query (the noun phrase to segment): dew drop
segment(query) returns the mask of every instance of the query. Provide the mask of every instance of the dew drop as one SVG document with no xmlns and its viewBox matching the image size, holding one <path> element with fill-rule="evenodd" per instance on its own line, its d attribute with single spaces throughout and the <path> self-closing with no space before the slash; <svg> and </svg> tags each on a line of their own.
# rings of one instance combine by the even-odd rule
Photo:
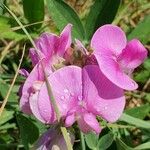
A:
<svg viewBox="0 0 150 150">
<path fill-rule="evenodd" d="M 69 90 L 68 89 L 64 89 L 64 93 L 69 93 Z"/>
<path fill-rule="evenodd" d="M 65 96 L 61 96 L 61 100 L 64 100 L 65 98 Z"/>
<path fill-rule="evenodd" d="M 81 101 L 82 100 L 82 96 L 78 96 L 78 100 Z"/>
<path fill-rule="evenodd" d="M 105 105 L 104 110 L 107 110 L 107 106 L 106 107 Z"/>
</svg>

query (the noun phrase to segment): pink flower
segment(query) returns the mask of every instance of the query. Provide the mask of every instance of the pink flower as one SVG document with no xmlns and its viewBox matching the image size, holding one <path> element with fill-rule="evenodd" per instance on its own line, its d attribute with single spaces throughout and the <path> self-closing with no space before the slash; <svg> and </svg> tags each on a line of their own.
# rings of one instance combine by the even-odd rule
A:
<svg viewBox="0 0 150 150">
<path fill-rule="evenodd" d="M 55 149 L 63 150 L 67 150 L 67 148 L 66 143 L 62 134 L 57 130 L 53 128 L 50 129 L 43 134 L 38 140 L 34 148 L 34 149 L 39 150 L 54 150 L 52 149 L 56 150 Z M 70 135 L 72 146 L 73 144 L 75 139 L 73 134 L 71 133 L 69 133 L 69 137 Z"/>
<path fill-rule="evenodd" d="M 36 47 L 37 47 L 42 58 L 44 58 L 47 64 L 49 64 L 49 66 L 55 64 L 58 60 L 59 62 L 59 58 L 63 58 L 66 51 L 71 45 L 72 40 L 71 39 L 71 31 L 72 25 L 70 24 L 68 24 L 64 29 L 60 35 L 61 36 L 54 35 L 56 34 L 48 33 L 43 33 L 40 37 L 40 38 L 35 41 Z M 31 48 L 30 51 L 30 55 L 33 65 L 35 65 L 40 61 L 38 56 L 34 48 Z"/>
<path fill-rule="evenodd" d="M 72 126 L 73 122 L 77 121 L 79 126 L 82 131 L 86 133 L 90 131 L 95 131 L 96 133 L 100 133 L 101 129 L 100 125 L 95 116 L 99 116 L 110 122 L 116 121 L 121 115 L 125 105 L 125 98 L 123 94 L 123 90 L 115 85 L 104 76 L 97 65 L 90 65 L 83 68 L 83 69 L 79 67 L 75 66 L 70 66 L 64 67 L 56 71 L 48 77 L 49 82 L 52 88 L 52 91 L 56 101 L 61 114 L 61 117 L 67 127 Z M 57 122 L 55 113 L 50 101 L 45 83 L 40 85 L 39 92 L 30 97 L 29 103 L 32 112 L 41 122 L 49 124 L 53 124 Z"/>
<path fill-rule="evenodd" d="M 130 78 L 130 76 L 134 69 L 140 65 L 143 62 L 147 56 L 147 51 L 144 47 L 140 42 L 139 40 L 135 39 L 132 40 L 127 43 L 127 40 L 125 34 L 119 27 L 112 25 L 105 25 L 101 27 L 94 33 L 94 34 L 91 41 L 91 47 L 92 47 L 94 51 L 93 53 L 103 74 L 111 81 L 118 86 L 123 89 L 129 90 L 133 90 L 137 88 L 138 86 L 136 82 Z"/>
<path fill-rule="evenodd" d="M 32 62 L 34 66 L 33 70 L 32 70 L 29 75 L 25 69 L 21 70 L 21 74 L 28 78 L 26 79 L 24 84 L 21 88 L 20 92 L 21 96 L 20 103 L 21 110 L 25 113 L 30 114 L 32 113 L 29 104 L 29 100 L 31 95 L 35 94 L 37 89 L 35 88 L 35 84 L 37 87 L 37 81 L 38 83 L 42 83 L 43 80 L 44 82 L 44 77 L 43 70 L 41 65 L 41 61 L 44 64 L 45 70 L 48 76 L 49 75 L 53 72 L 52 71 L 51 67 L 57 60 L 58 62 L 60 57 L 62 57 L 63 58 L 65 51 L 70 47 L 71 43 L 71 29 L 72 25 L 70 24 L 68 24 L 64 29 L 60 35 L 61 36 L 57 36 L 53 34 L 44 33 L 36 42 L 36 45 L 39 50 L 40 50 L 39 54 L 42 56 L 42 60 L 39 60 L 39 58 L 35 51 L 35 49 L 30 49 L 30 55 Z"/>
</svg>

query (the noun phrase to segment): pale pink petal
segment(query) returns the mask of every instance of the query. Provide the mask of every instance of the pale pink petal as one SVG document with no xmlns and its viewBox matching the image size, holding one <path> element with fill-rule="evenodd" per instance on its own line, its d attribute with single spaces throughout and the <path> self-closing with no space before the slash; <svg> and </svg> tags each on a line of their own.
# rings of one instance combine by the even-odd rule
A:
<svg viewBox="0 0 150 150">
<path fill-rule="evenodd" d="M 147 56 L 147 51 L 139 40 L 135 39 L 132 40 L 128 43 L 126 47 L 122 52 L 118 58 L 118 61 L 120 65 L 121 65 L 123 69 L 134 69 L 140 65 L 145 59 Z"/>
<path fill-rule="evenodd" d="M 68 127 L 72 126 L 75 121 L 76 121 L 75 116 L 74 114 L 70 114 L 72 115 L 68 115 L 66 118 L 65 122 L 65 126 Z"/>
<path fill-rule="evenodd" d="M 62 117 L 67 115 L 68 111 L 72 109 L 76 104 L 78 101 L 78 96 L 81 96 L 82 94 L 82 85 L 81 72 L 81 68 L 80 68 L 76 66 L 69 66 L 60 69 L 56 71 L 48 77 L 49 82 L 51 86 L 54 97 L 56 101 Z M 53 113 L 54 112 L 51 106 L 51 103 L 48 94 L 46 86 L 46 84 L 44 84 L 41 89 L 39 95 L 38 101 L 39 107 L 41 114 L 45 119 L 46 120 L 51 122 L 55 120 L 55 117 Z"/>
<path fill-rule="evenodd" d="M 44 77 L 41 65 L 40 66 L 40 61 L 39 64 L 36 65 L 29 75 L 24 84 L 22 88 L 22 95 L 20 101 L 20 105 L 21 109 L 24 113 L 31 114 L 31 112 L 29 104 L 29 99 L 30 95 L 32 92 L 32 86 L 35 81 L 39 80 L 43 80 L 44 78 Z"/>
<path fill-rule="evenodd" d="M 38 98 L 37 101 L 37 106 L 41 116 L 45 121 L 47 124 L 50 124 L 55 122 L 56 120 L 56 115 L 54 113 L 53 107 L 52 107 L 50 99 L 48 94 L 46 85 L 44 83 L 43 86 L 42 86 L 40 91 L 39 92 Z M 35 115 L 36 117 L 36 114 Z"/>
<path fill-rule="evenodd" d="M 91 130 L 96 132 L 96 134 L 99 134 L 101 131 L 100 125 L 96 118 L 96 116 L 91 113 L 88 113 L 84 114 L 84 120 L 86 123 L 91 129 Z"/>
<path fill-rule="evenodd" d="M 103 26 L 98 29 L 97 30 L 94 34 L 91 41 L 91 47 L 93 48 L 94 52 L 94 54 L 101 54 L 101 51 L 105 50 L 106 51 L 111 51 L 115 54 L 117 54 L 121 53 L 121 51 L 125 48 L 126 44 L 126 37 L 124 32 L 118 27 L 114 25 L 105 25 Z"/>
<path fill-rule="evenodd" d="M 85 47 L 82 43 L 80 43 L 82 42 L 77 39 L 75 39 L 75 43 L 77 48 L 78 49 L 85 55 L 89 55 L 89 53 Z"/>
<path fill-rule="evenodd" d="M 41 115 L 38 107 L 38 102 L 37 104 L 38 100 L 38 96 L 39 92 L 37 92 L 33 94 L 29 97 L 29 100 L 30 108 L 34 116 L 39 120 L 44 123 L 46 123 L 44 119 L 43 119 Z"/>
<path fill-rule="evenodd" d="M 42 134 L 36 143 L 33 149 L 40 150 L 49 150 L 49 146 L 50 144 L 53 140 L 54 138 L 55 140 L 55 136 L 56 138 L 59 132 L 55 129 L 54 128 L 50 128 L 49 130 Z"/>
<path fill-rule="evenodd" d="M 123 89 L 130 90 L 134 90 L 138 88 L 138 87 L 137 83 L 126 74 L 125 73 L 124 71 L 116 60 L 115 60 L 110 53 L 106 53 L 106 54 L 102 56 L 100 55 L 95 55 L 96 58 L 100 69 L 107 78 L 111 81 L 118 86 Z"/>
<path fill-rule="evenodd" d="M 51 34 L 47 33 L 43 33 L 37 41 L 36 39 L 36 45 L 38 49 L 42 52 L 44 56 L 47 61 L 47 62 L 51 62 L 52 61 L 52 57 L 56 50 L 58 49 L 59 45 L 59 37 L 54 34 L 50 33 Z"/>
<path fill-rule="evenodd" d="M 59 47 L 58 51 L 57 49 L 58 55 L 63 57 L 64 54 L 67 49 L 71 46 L 72 40 L 71 34 L 72 24 L 68 24 L 63 30 L 60 36 Z"/>
<path fill-rule="evenodd" d="M 94 65 L 91 65 L 84 67 L 83 72 L 85 77 L 84 80 L 84 97 L 86 97 L 87 103 L 87 107 L 88 111 L 92 112 L 96 115 L 98 115 L 108 121 L 113 122 L 117 120 L 121 115 L 123 111 L 125 104 L 125 99 L 124 95 L 123 90 L 114 84 L 103 75 L 98 66 Z"/>
<path fill-rule="evenodd" d="M 19 75 L 20 74 L 25 77 L 27 78 L 29 76 L 29 72 L 28 71 L 24 69 L 20 69 L 19 71 Z"/>
<path fill-rule="evenodd" d="M 32 64 L 34 67 L 40 61 L 40 59 L 44 58 L 44 54 L 41 52 L 41 50 L 39 49 L 38 54 L 37 54 L 36 50 L 34 48 L 31 48 L 29 49 L 29 56 L 30 56 L 32 63 Z M 38 56 L 39 55 L 39 56 Z"/>
<path fill-rule="evenodd" d="M 80 116 L 80 118 L 78 118 L 77 122 L 80 129 L 83 133 L 87 133 L 91 132 L 91 128 L 84 120 L 83 116 Z"/>
</svg>

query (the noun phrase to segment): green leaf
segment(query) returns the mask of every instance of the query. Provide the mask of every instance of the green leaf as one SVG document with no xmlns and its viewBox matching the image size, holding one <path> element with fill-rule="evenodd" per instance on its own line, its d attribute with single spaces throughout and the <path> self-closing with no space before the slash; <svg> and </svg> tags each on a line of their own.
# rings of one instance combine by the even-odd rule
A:
<svg viewBox="0 0 150 150">
<path fill-rule="evenodd" d="M 143 120 L 133 117 L 124 113 L 123 113 L 119 120 L 122 121 L 123 121 L 130 124 L 134 125 L 138 127 L 149 129 L 150 129 L 150 122 L 143 121 Z"/>
<path fill-rule="evenodd" d="M 150 73 L 149 70 L 144 70 L 140 72 L 137 72 L 134 77 L 134 80 L 141 83 L 145 83 L 149 78 L 150 77 Z"/>
<path fill-rule="evenodd" d="M 148 104 L 138 107 L 133 108 L 125 110 L 125 113 L 131 116 L 136 118 L 143 119 L 146 117 L 146 114 L 147 116 L 150 111 L 150 105 Z"/>
<path fill-rule="evenodd" d="M 5 98 L 7 93 L 9 89 L 9 85 L 4 82 L 1 80 L 0 81 L 0 96 L 2 96 L 2 98 Z M 15 102 L 19 99 L 18 98 L 17 94 L 12 91 L 14 90 L 12 90 L 8 99 L 9 102 Z"/>
<path fill-rule="evenodd" d="M 13 31 L 11 28 L 11 19 L 6 17 L 0 16 L 0 37 L 3 38 L 15 40 L 20 40 L 28 38 L 26 36 L 26 35 L 21 34 Z"/>
<path fill-rule="evenodd" d="M 117 149 L 120 150 L 134 150 L 134 149 L 125 144 L 121 139 L 116 139 Z"/>
<path fill-rule="evenodd" d="M 23 115 L 19 114 L 15 117 L 17 117 L 17 121 L 19 126 L 21 139 L 24 146 L 26 150 L 30 150 L 29 149 L 30 144 L 32 144 L 38 139 L 39 135 L 39 131 L 37 127 L 31 120 L 31 119 L 28 118 Z"/>
<path fill-rule="evenodd" d="M 33 23 L 43 21 L 44 19 L 44 0 L 23 0 L 23 8 L 25 16 L 29 22 L 29 23 Z M 31 26 L 33 27 L 40 28 L 42 24 L 42 23 L 37 25 Z"/>
<path fill-rule="evenodd" d="M 73 24 L 73 35 L 76 39 L 77 38 L 81 40 L 84 39 L 85 35 L 85 32 L 82 24 L 78 16 L 74 10 L 68 5 L 63 1 L 61 0 L 47 0 L 47 4 L 50 15 L 58 28 L 60 31 L 69 23 Z"/>
<path fill-rule="evenodd" d="M 148 43 L 146 42 L 150 41 L 150 15 L 146 17 L 145 18 L 145 19 L 137 25 L 135 29 L 128 35 L 128 40 L 130 40 L 134 38 L 138 38 L 140 40 L 144 43 Z"/>
<path fill-rule="evenodd" d="M 150 59 L 146 59 L 143 64 L 143 65 L 145 69 L 150 70 Z"/>
<path fill-rule="evenodd" d="M 117 12 L 118 8 L 120 4 L 120 0 L 96 0 L 94 4 L 91 9 L 86 21 L 85 27 L 86 31 L 86 37 L 88 40 L 92 37 L 93 33 L 97 30 L 96 29 L 105 24 L 111 23 L 113 20 Z"/>
<path fill-rule="evenodd" d="M 98 146 L 98 150 L 105 150 L 110 147 L 114 139 L 113 134 L 111 133 L 109 133 L 101 137 L 98 143 L 98 144 L 97 148 Z"/>
<path fill-rule="evenodd" d="M 10 111 L 4 110 L 1 117 L 0 118 L 0 126 L 5 123 L 7 122 L 14 117 L 14 111 Z"/>
<path fill-rule="evenodd" d="M 86 143 L 90 149 L 96 149 L 98 142 L 98 136 L 97 135 L 93 133 L 88 133 L 90 134 L 85 134 L 85 139 Z"/>
<path fill-rule="evenodd" d="M 144 143 L 134 148 L 136 150 L 143 150 L 150 149 L 150 142 L 145 142 L 147 143 Z"/>
<path fill-rule="evenodd" d="M 0 0 L 0 15 L 2 15 L 4 11 L 4 9 L 3 5 L 5 2 L 5 0 Z"/>
</svg>

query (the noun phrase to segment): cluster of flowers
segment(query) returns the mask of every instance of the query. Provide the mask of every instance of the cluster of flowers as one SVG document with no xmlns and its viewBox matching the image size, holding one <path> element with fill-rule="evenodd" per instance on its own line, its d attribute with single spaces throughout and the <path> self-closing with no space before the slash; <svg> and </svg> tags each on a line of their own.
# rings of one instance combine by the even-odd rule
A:
<svg viewBox="0 0 150 150">
<path fill-rule="evenodd" d="M 68 24 L 59 36 L 51 33 L 43 33 L 35 42 L 37 48 L 38 48 L 41 59 L 39 59 L 35 49 L 31 48 L 29 53 L 34 67 L 32 71 L 29 74 L 24 68 L 19 72 L 26 77 L 26 80 L 20 91 L 21 96 L 20 105 L 22 111 L 27 114 L 33 114 L 37 119 L 46 124 L 56 124 L 57 122 L 56 114 L 50 100 L 47 89 L 41 62 L 44 64 L 44 68 L 51 86 L 53 94 L 61 115 L 61 119 L 65 126 L 68 127 L 72 126 L 76 121 L 81 131 L 85 133 L 92 131 L 98 134 L 101 132 L 101 126 L 96 117 L 100 117 L 109 122 L 115 122 L 121 115 L 125 106 L 125 101 L 124 90 L 135 90 L 138 86 L 136 82 L 130 78 L 133 70 L 141 64 L 147 56 L 147 51 L 138 39 L 134 39 L 128 42 L 127 41 L 125 34 L 119 27 L 112 25 L 105 25 L 96 30 L 92 38 L 88 49 L 86 49 L 82 43 L 78 39 L 73 43 L 71 39 L 71 31 L 72 25 Z"/>
</svg>

